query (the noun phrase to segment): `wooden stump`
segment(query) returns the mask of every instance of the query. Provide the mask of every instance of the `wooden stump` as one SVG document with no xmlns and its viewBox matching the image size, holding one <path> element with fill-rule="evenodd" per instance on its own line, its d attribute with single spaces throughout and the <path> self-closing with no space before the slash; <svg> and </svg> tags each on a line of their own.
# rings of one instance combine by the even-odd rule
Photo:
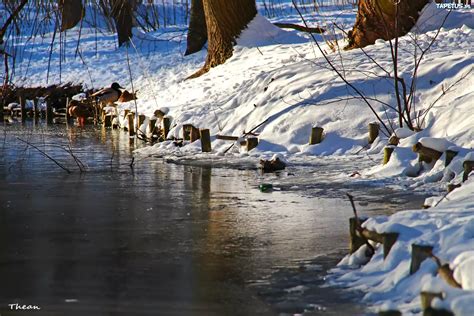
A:
<svg viewBox="0 0 474 316">
<path fill-rule="evenodd" d="M 420 163 L 421 162 L 423 162 L 430 163 L 437 160 L 441 157 L 442 153 L 438 151 L 428 147 L 423 146 L 422 144 L 418 142 L 412 147 L 413 152 L 418 153 Z"/>
<path fill-rule="evenodd" d="M 425 310 L 431 307 L 431 304 L 434 298 L 438 298 L 442 300 L 443 298 L 443 293 L 433 292 L 424 292 L 423 290 L 420 294 L 421 304 L 422 309 Z"/>
<path fill-rule="evenodd" d="M 387 146 L 384 148 L 384 152 L 383 165 L 384 165 L 388 163 L 394 150 L 394 146 Z"/>
<path fill-rule="evenodd" d="M 383 236 L 383 243 L 384 259 L 387 257 L 391 249 L 397 240 L 399 235 L 398 233 L 384 233 Z"/>
<path fill-rule="evenodd" d="M 156 123 L 157 119 L 150 119 L 148 123 L 148 129 L 150 133 L 150 134 L 152 138 L 154 134 L 155 136 Z"/>
<path fill-rule="evenodd" d="M 163 128 L 163 140 L 167 140 L 166 139 L 171 127 L 171 117 L 164 116 L 162 124 L 163 124 L 162 130 Z"/>
<path fill-rule="evenodd" d="M 65 113 L 66 122 L 67 124 L 71 124 L 72 122 L 72 117 L 70 115 L 68 110 L 69 106 L 69 96 L 66 100 L 66 115 Z"/>
<path fill-rule="evenodd" d="M 369 144 L 372 144 L 379 135 L 380 127 L 380 126 L 378 123 L 374 122 L 370 123 L 369 122 L 368 131 L 369 129 L 368 140 Z"/>
<path fill-rule="evenodd" d="M 464 171 L 463 174 L 463 182 L 464 182 L 468 179 L 469 175 L 474 168 L 474 161 L 464 161 L 463 164 Z"/>
<path fill-rule="evenodd" d="M 400 141 L 400 139 L 396 136 L 394 135 L 390 137 L 388 142 L 390 146 L 391 145 L 394 146 L 398 146 L 398 145 Z"/>
<path fill-rule="evenodd" d="M 141 113 L 138 117 L 138 128 L 140 128 L 143 124 L 146 118 L 146 116 L 142 114 Z"/>
<path fill-rule="evenodd" d="M 410 271 L 410 275 L 416 273 L 419 269 L 423 261 L 431 256 L 431 255 L 433 248 L 432 246 L 420 245 L 412 244 L 411 260 Z"/>
<path fill-rule="evenodd" d="M 129 137 L 133 137 L 135 136 L 134 121 L 134 114 L 132 113 L 128 113 L 127 115 L 128 125 L 128 129 Z"/>
<path fill-rule="evenodd" d="M 210 152 L 212 151 L 210 137 L 210 133 L 209 129 L 200 129 L 200 133 L 201 143 L 202 152 Z"/>
<path fill-rule="evenodd" d="M 110 115 L 105 115 L 104 118 L 104 127 L 106 127 L 107 128 L 112 126 L 112 116 Z"/>
<path fill-rule="evenodd" d="M 184 124 L 182 129 L 183 133 L 183 139 L 187 141 L 193 142 L 199 139 L 200 138 L 200 134 L 199 129 L 198 129 L 191 124 Z"/>
<path fill-rule="evenodd" d="M 365 239 L 359 236 L 357 232 L 356 220 L 354 216 L 349 219 L 350 229 L 350 254 L 352 254 L 356 252 L 359 248 L 365 244 Z M 360 219 L 360 224 L 362 224 L 367 219 Z"/>
<path fill-rule="evenodd" d="M 311 133 L 309 143 L 311 145 L 318 144 L 322 142 L 323 137 L 323 133 L 324 129 L 320 127 L 313 127 L 311 131 Z"/>
<path fill-rule="evenodd" d="M 24 96 L 23 98 L 22 95 L 19 99 L 20 106 L 21 120 L 22 123 L 26 121 L 26 108 L 25 104 L 26 100 Z"/>
<path fill-rule="evenodd" d="M 259 142 L 258 138 L 256 137 L 248 137 L 246 143 L 246 150 L 249 151 L 257 147 Z"/>
<path fill-rule="evenodd" d="M 46 107 L 46 123 L 48 124 L 52 124 L 53 122 L 53 110 L 51 105 L 49 104 L 47 104 Z"/>
<path fill-rule="evenodd" d="M 447 150 L 445 153 L 445 167 L 447 167 L 458 153 L 458 151 L 451 150 Z"/>
</svg>

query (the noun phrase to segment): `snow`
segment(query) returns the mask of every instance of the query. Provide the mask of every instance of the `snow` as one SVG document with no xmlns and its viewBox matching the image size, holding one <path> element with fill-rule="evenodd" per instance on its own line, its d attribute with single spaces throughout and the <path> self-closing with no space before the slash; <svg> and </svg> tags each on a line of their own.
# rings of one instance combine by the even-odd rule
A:
<svg viewBox="0 0 474 316">
<path fill-rule="evenodd" d="M 474 315 L 474 251 L 474 177 L 462 183 L 463 161 L 474 161 L 474 74 L 473 10 L 453 10 L 419 68 L 415 104 L 422 130 L 417 132 L 397 127 L 397 114 L 383 105 L 397 106 L 392 81 L 384 77 L 384 72 L 368 61 L 366 55 L 358 50 L 332 52 L 326 41 L 332 34 L 315 36 L 328 56 L 355 86 L 376 102 L 371 102 L 377 114 L 394 125 L 394 131 L 383 133 L 369 146 L 367 138 L 368 124 L 374 121 L 373 112 L 333 72 L 306 34 L 279 29 L 259 14 L 239 36 L 232 58 L 197 79 L 184 80 L 204 64 L 205 50 L 184 58 L 185 41 L 179 29 L 146 33 L 135 30 L 131 47 L 116 48 L 116 37 L 104 30 L 97 36 L 91 29 L 83 28 L 79 47 L 83 60 L 75 55 L 78 28 L 68 31 L 64 59 L 60 72 L 59 44 L 54 44 L 48 83 L 71 82 L 84 84 L 86 88 L 101 88 L 117 82 L 131 91 L 127 54 L 131 65 L 134 88 L 140 91 L 138 101 L 119 104 L 117 108 L 121 115 L 126 108 L 152 117 L 157 109 L 172 119 L 172 128 L 168 136 L 182 137 L 182 125 L 189 124 L 210 129 L 213 153 L 201 153 L 200 140 L 177 149 L 171 140 L 135 151 L 136 155 L 156 155 L 172 160 L 188 159 L 214 161 L 254 161 L 275 155 L 286 162 L 310 160 L 312 156 L 348 156 L 357 161 L 357 155 L 369 155 L 375 162 L 369 167 L 358 166 L 358 181 L 375 182 L 392 178 L 408 190 L 425 187 L 437 194 L 425 202 L 428 209 L 399 212 L 389 217 L 372 218 L 363 223 L 366 228 L 381 232 L 399 232 L 399 239 L 385 260 L 380 246 L 369 262 L 365 255 L 365 246 L 354 254 L 343 259 L 331 273 L 328 283 L 365 292 L 364 302 L 376 309 L 389 309 L 394 306 L 408 315 L 420 315 L 419 294 L 421 290 L 441 291 L 450 294 L 436 303 L 461 315 Z M 414 38 L 418 39 L 420 47 L 426 47 L 436 33 L 447 12 L 430 3 L 423 11 L 420 19 L 410 34 L 400 38 L 399 65 L 400 76 L 409 83 L 413 67 Z M 45 85 L 51 34 L 47 33 L 42 39 L 27 45 L 27 36 L 18 39 L 21 50 L 15 74 L 15 85 Z M 425 260 L 416 274 L 409 275 L 412 243 L 432 245 L 434 254 L 454 269 L 454 276 L 464 289 L 452 289 L 436 275 L 436 264 L 431 260 Z M 444 166 L 445 155 L 431 164 L 420 163 L 411 147 L 418 142 L 441 152 L 453 147 L 459 152 L 448 167 Z M 254 132 L 259 134 L 259 146 L 248 153 L 238 145 L 223 154 L 232 143 L 216 139 L 215 134 L 241 136 L 263 122 Z M 353 10 L 348 12 L 324 11 L 311 21 L 328 28 L 334 20 L 349 29 L 355 18 Z M 380 40 L 365 49 L 384 68 L 391 69 L 389 42 Z M 381 165 L 383 151 L 392 132 L 401 139 L 387 164 Z M 325 136 L 322 144 L 308 145 L 312 126 L 323 126 Z M 463 183 L 461 187 L 446 195 L 440 193 L 446 185 Z M 128 122 L 120 115 L 119 122 L 127 127 Z M 145 132 L 148 120 L 140 127 Z"/>
</svg>

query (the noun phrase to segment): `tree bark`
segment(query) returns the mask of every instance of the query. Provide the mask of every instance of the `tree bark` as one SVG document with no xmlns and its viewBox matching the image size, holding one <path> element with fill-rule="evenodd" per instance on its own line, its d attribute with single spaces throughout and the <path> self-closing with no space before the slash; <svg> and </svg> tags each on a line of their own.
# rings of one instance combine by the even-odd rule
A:
<svg viewBox="0 0 474 316">
<path fill-rule="evenodd" d="M 208 47 L 208 51 L 205 64 L 199 71 L 188 78 L 195 78 L 207 72 L 211 68 L 224 63 L 227 59 L 231 57 L 233 53 L 233 46 L 235 43 L 235 39 L 253 18 L 257 13 L 255 0 L 203 0 L 204 14 L 207 27 Z"/>
<path fill-rule="evenodd" d="M 111 10 L 111 14 L 115 22 L 117 32 L 118 36 L 119 46 L 121 46 L 125 43 L 129 41 L 132 36 L 133 18 L 133 5 L 132 1 L 126 0 L 128 1 L 116 0 L 110 0 Z"/>
<path fill-rule="evenodd" d="M 61 0 L 59 1 L 61 16 L 61 32 L 65 31 L 65 30 L 73 28 L 75 26 L 80 22 L 84 15 L 84 9 L 82 4 L 82 0 Z"/>
<path fill-rule="evenodd" d="M 204 10 L 203 4 L 203 0 L 192 0 L 191 5 L 191 13 L 188 32 L 187 41 L 187 48 L 184 56 L 195 53 L 201 50 L 204 46 L 207 41 L 207 29 Z"/>
<path fill-rule="evenodd" d="M 358 11 L 355 24 L 353 28 L 349 33 L 348 37 L 349 43 L 344 49 L 361 48 L 369 45 L 374 44 L 377 39 L 389 40 L 407 34 L 414 25 L 419 16 L 419 11 L 430 1 L 426 0 L 399 0 L 397 5 L 397 0 L 360 0 L 358 6 Z"/>
</svg>

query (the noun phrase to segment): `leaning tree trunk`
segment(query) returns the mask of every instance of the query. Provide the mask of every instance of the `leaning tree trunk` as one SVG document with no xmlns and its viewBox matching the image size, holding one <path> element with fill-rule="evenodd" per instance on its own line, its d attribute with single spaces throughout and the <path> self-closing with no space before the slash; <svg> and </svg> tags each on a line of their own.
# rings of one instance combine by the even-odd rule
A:
<svg viewBox="0 0 474 316">
<path fill-rule="evenodd" d="M 203 0 L 204 14 L 207 27 L 208 51 L 205 65 L 197 72 L 189 78 L 195 78 L 207 72 L 210 68 L 224 63 L 227 59 L 231 57 L 233 53 L 233 46 L 235 43 L 235 39 L 240 33 L 255 16 L 257 13 L 255 0 Z"/>
<path fill-rule="evenodd" d="M 377 39 L 389 40 L 407 34 L 414 25 L 419 16 L 419 12 L 430 0 L 359 0 L 358 9 L 355 25 L 348 35 L 349 45 L 344 49 L 361 48 L 369 45 L 374 44 Z"/>
</svg>

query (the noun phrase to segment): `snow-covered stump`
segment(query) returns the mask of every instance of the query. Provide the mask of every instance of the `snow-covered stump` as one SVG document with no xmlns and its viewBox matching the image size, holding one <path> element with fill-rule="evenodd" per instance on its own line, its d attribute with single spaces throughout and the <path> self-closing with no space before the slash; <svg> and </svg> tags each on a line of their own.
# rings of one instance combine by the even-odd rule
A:
<svg viewBox="0 0 474 316">
<path fill-rule="evenodd" d="M 46 106 L 46 123 L 48 124 L 52 124 L 53 122 L 53 110 L 52 106 L 48 103 Z"/>
<path fill-rule="evenodd" d="M 163 135 L 163 141 L 166 140 L 167 136 L 169 133 L 171 126 L 171 117 L 167 116 L 164 116 L 163 119 L 162 123 Z M 202 135 L 201 136 L 202 138 Z"/>
<path fill-rule="evenodd" d="M 368 124 L 368 140 L 369 144 L 372 144 L 379 135 L 380 127 L 380 126 L 377 122 L 373 122 Z"/>
<path fill-rule="evenodd" d="M 129 137 L 133 137 L 135 136 L 134 121 L 134 113 L 128 113 L 127 116 L 128 127 L 128 131 Z"/>
<path fill-rule="evenodd" d="M 410 269 L 410 275 L 416 273 L 419 269 L 423 261 L 431 256 L 433 248 L 433 246 L 412 244 L 411 260 Z"/>
<path fill-rule="evenodd" d="M 387 146 L 384 149 L 383 165 L 387 164 L 389 161 L 393 152 L 395 147 L 391 145 Z"/>
<path fill-rule="evenodd" d="M 467 160 L 463 162 L 463 166 L 464 170 L 463 175 L 463 182 L 464 182 L 468 179 L 469 175 L 474 169 L 474 161 L 468 160 Z"/>
<path fill-rule="evenodd" d="M 246 141 L 246 148 L 247 152 L 257 147 L 259 142 L 258 138 L 256 137 L 248 137 Z"/>
<path fill-rule="evenodd" d="M 210 133 L 209 129 L 200 129 L 199 132 L 200 132 L 201 146 L 202 152 L 211 152 L 212 150 L 211 146 Z"/>
<path fill-rule="evenodd" d="M 321 127 L 312 127 L 311 133 L 309 141 L 309 144 L 312 145 L 321 143 L 323 139 L 323 135 L 324 129 Z"/>
<path fill-rule="evenodd" d="M 440 152 L 434 149 L 424 146 L 419 142 L 412 146 L 413 153 L 414 152 L 418 154 L 419 161 L 422 162 L 430 163 L 437 160 L 442 156 L 442 152 Z"/>
<path fill-rule="evenodd" d="M 389 145 L 398 146 L 399 142 L 400 142 L 400 138 L 395 135 L 393 135 L 389 138 L 388 143 Z"/>
<path fill-rule="evenodd" d="M 458 151 L 448 149 L 448 150 L 445 151 L 445 167 L 447 167 L 458 153 Z"/>
</svg>

